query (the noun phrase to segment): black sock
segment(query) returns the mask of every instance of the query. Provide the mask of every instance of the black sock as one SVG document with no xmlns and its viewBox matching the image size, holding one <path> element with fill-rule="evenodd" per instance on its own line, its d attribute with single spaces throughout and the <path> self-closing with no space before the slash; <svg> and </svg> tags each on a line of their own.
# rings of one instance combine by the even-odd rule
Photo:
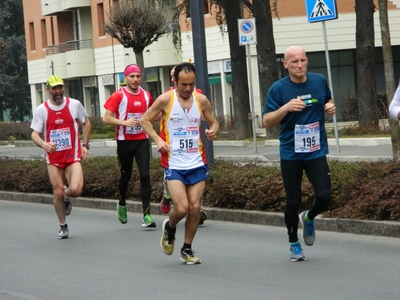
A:
<svg viewBox="0 0 400 300">
<path fill-rule="evenodd" d="M 126 205 L 126 201 L 122 200 L 119 200 L 119 206 L 125 207 Z"/>
<path fill-rule="evenodd" d="M 175 234 L 176 232 L 176 227 L 174 228 L 170 227 L 169 221 L 165 224 L 165 228 L 167 231 L 168 232 L 172 234 Z"/>
<path fill-rule="evenodd" d="M 183 245 L 183 249 L 191 249 L 191 244 L 188 244 L 184 243 Z"/>
</svg>

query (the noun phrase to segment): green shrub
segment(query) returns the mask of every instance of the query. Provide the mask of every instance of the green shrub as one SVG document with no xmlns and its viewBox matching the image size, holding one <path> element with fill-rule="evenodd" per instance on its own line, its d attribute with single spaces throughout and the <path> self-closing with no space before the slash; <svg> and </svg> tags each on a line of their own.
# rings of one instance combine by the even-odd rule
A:
<svg viewBox="0 0 400 300">
<path fill-rule="evenodd" d="M 0 122 L 0 141 L 5 141 L 24 140 L 28 140 L 32 137 L 31 136 L 30 122 L 18 122 L 20 123 L 12 122 Z"/>
<path fill-rule="evenodd" d="M 330 166 L 332 186 L 332 201 L 328 210 L 324 213 L 324 217 L 375 220 L 385 220 L 400 221 L 400 163 L 390 161 L 375 163 L 359 162 L 353 163 L 331 162 Z M 217 160 L 210 170 L 210 178 L 207 182 L 203 200 L 203 206 L 233 209 L 239 209 L 275 212 L 283 212 L 285 208 L 285 195 L 279 166 L 270 166 L 266 167 L 256 163 L 243 165 Z M 44 193 L 51 194 L 52 190 L 48 177 L 46 166 L 43 160 L 23 160 L 0 158 L 0 190 L 30 193 Z M 117 199 L 118 191 L 119 167 L 116 157 L 95 157 L 82 164 L 84 175 L 84 188 L 82 196 L 100 198 Z M 152 187 L 151 201 L 157 203 L 161 200 L 163 192 L 163 170 L 159 165 L 159 159 L 153 159 L 151 163 L 150 172 Z M 140 185 L 138 171 L 135 164 L 128 192 L 128 200 L 140 201 Z M 303 194 L 302 209 L 308 208 L 314 200 L 312 187 L 305 175 L 302 186 Z"/>
</svg>

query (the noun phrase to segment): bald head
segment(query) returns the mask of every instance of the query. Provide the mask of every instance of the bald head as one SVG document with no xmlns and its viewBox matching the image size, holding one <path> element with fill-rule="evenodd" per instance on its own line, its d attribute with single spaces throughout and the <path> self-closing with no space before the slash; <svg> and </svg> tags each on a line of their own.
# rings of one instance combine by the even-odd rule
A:
<svg viewBox="0 0 400 300">
<path fill-rule="evenodd" d="M 306 56 L 305 50 L 302 47 L 298 46 L 291 46 L 287 48 L 284 53 L 284 60 L 288 61 L 291 57 L 300 55 L 301 56 Z"/>
<path fill-rule="evenodd" d="M 307 73 L 308 60 L 304 49 L 298 46 L 291 46 L 285 51 L 283 65 L 288 71 L 291 80 L 296 83 L 302 83 L 307 80 L 306 71 Z"/>
</svg>

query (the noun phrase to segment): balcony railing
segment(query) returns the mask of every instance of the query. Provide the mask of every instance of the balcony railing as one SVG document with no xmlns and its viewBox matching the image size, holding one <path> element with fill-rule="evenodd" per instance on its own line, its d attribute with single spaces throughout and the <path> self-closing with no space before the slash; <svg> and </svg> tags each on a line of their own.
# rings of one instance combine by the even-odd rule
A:
<svg viewBox="0 0 400 300">
<path fill-rule="evenodd" d="M 51 55 L 63 53 L 70 51 L 80 50 L 85 49 L 93 49 L 92 40 L 90 39 L 86 39 L 88 40 L 80 40 L 68 41 L 68 42 L 55 45 L 47 46 L 46 49 L 46 55 Z"/>
</svg>

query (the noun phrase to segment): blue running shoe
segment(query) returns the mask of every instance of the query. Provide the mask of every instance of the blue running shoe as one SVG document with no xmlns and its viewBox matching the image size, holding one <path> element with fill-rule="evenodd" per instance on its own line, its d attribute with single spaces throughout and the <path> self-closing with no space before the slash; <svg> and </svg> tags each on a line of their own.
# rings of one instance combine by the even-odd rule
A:
<svg viewBox="0 0 400 300">
<path fill-rule="evenodd" d="M 305 261 L 306 259 L 304 255 L 303 250 L 300 243 L 298 242 L 294 242 L 296 243 L 291 243 L 290 250 L 291 252 L 290 257 L 291 261 Z"/>
<path fill-rule="evenodd" d="M 307 246 L 311 246 L 314 244 L 315 238 L 315 225 L 314 220 L 312 221 L 307 221 L 306 222 L 305 217 L 308 211 L 303 211 L 299 216 L 299 218 L 301 225 L 303 229 L 303 233 L 302 237 L 303 241 Z"/>
</svg>

